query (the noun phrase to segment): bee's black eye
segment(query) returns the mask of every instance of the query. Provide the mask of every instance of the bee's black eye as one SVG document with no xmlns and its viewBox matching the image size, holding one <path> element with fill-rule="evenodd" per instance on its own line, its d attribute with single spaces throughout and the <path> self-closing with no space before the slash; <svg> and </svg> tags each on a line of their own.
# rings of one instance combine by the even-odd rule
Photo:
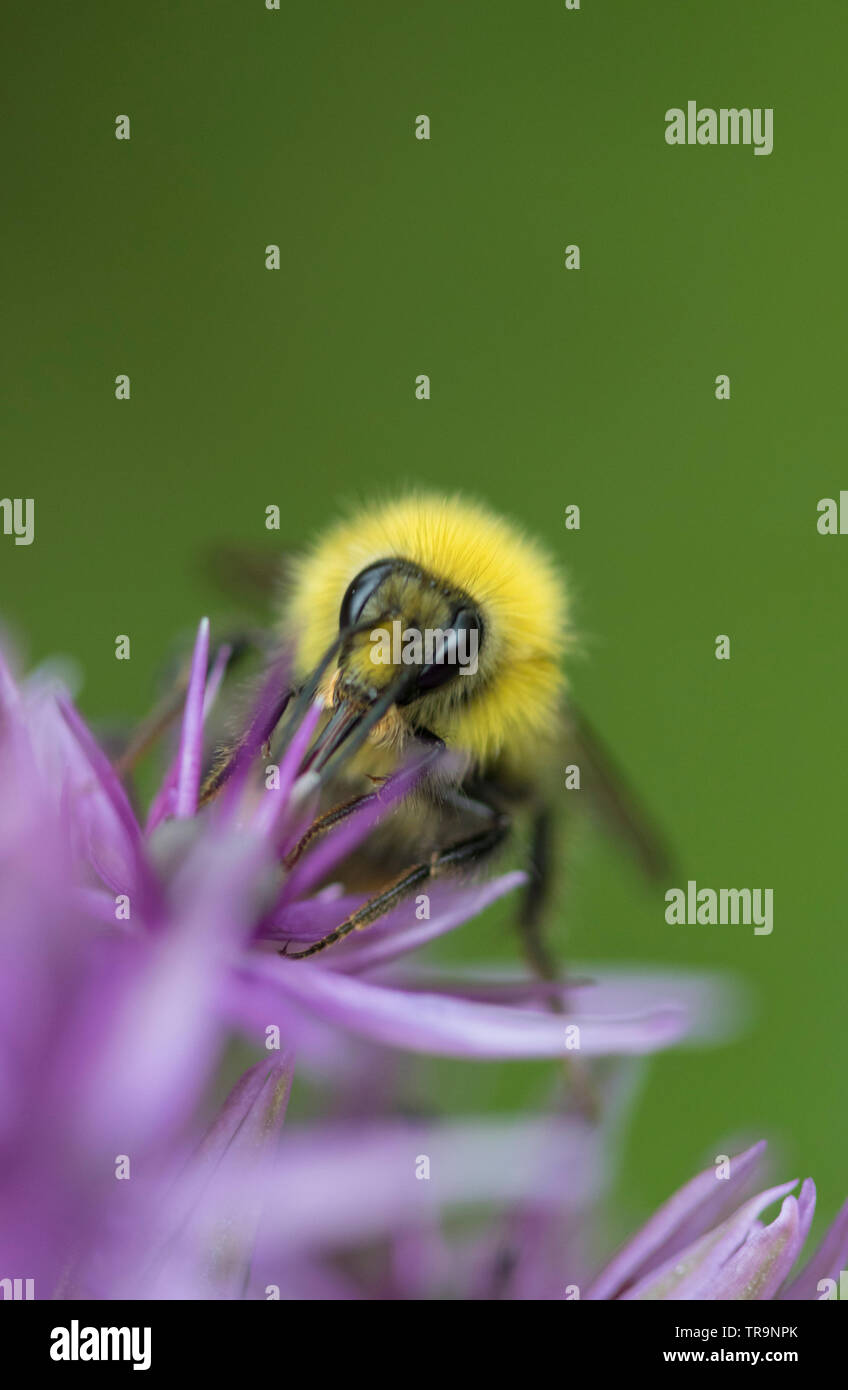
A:
<svg viewBox="0 0 848 1390">
<path fill-rule="evenodd" d="M 477 655 L 482 637 L 482 620 L 475 609 L 466 606 L 456 613 L 450 627 L 444 631 L 442 638 L 436 641 L 432 661 L 422 667 L 415 684 L 407 697 L 397 703 L 407 703 L 421 693 L 427 693 L 443 685 L 460 674 L 463 668 L 473 675 L 477 667 Z"/>
<path fill-rule="evenodd" d="M 382 560 L 374 563 L 362 570 L 350 583 L 342 600 L 339 617 L 339 626 L 342 631 L 353 626 L 359 621 L 366 603 L 383 581 L 396 567 L 396 561 Z"/>
</svg>

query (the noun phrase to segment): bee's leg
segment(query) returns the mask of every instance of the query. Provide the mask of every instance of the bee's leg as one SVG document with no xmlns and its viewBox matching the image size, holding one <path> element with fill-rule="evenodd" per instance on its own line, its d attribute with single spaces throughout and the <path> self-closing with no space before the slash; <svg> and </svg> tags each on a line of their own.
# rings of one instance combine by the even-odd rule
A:
<svg viewBox="0 0 848 1390">
<path fill-rule="evenodd" d="M 559 976 L 558 968 L 544 935 L 544 923 L 549 908 L 553 883 L 553 818 L 549 807 L 542 805 L 535 810 L 532 821 L 529 860 L 527 867 L 529 881 L 524 891 L 518 916 L 518 923 L 524 955 L 531 969 L 540 980 L 547 983 L 556 982 Z M 458 801 L 476 814 L 491 816 L 497 814 L 493 804 L 497 797 L 497 790 L 489 784 L 479 783 L 473 800 L 462 793 L 455 794 Z"/>
<path fill-rule="evenodd" d="M 286 868 L 292 868 L 315 839 L 346 819 L 355 811 L 377 799 L 378 792 L 369 792 L 339 804 L 316 818 L 282 861 Z"/>
<path fill-rule="evenodd" d="M 524 952 L 533 971 L 543 981 L 552 982 L 558 979 L 558 967 L 543 934 L 544 918 L 550 902 L 552 883 L 553 823 L 550 811 L 546 806 L 535 812 L 532 826 L 529 871 L 530 878 L 520 908 L 518 921 Z"/>
<path fill-rule="evenodd" d="M 261 727 L 255 718 L 244 735 L 233 744 L 220 749 L 215 762 L 202 783 L 198 799 L 198 809 L 209 803 L 221 790 L 235 770 L 246 748 L 258 750 L 266 745 L 287 707 L 294 692 L 287 687 L 274 702 L 269 711 L 263 714 Z"/>
<path fill-rule="evenodd" d="M 316 818 L 283 860 L 286 868 L 292 868 L 315 839 L 346 819 L 354 812 L 378 799 L 379 791 L 373 791 L 358 796 L 337 805 Z M 444 748 L 444 741 L 426 730 L 416 730 L 416 737 L 425 745 L 427 761 L 433 761 Z M 373 777 L 372 781 L 384 783 L 387 779 Z"/>
<path fill-rule="evenodd" d="M 291 959 L 301 959 L 315 954 L 342 939 L 354 930 L 365 928 L 394 907 L 417 886 L 438 877 L 444 872 L 463 867 L 470 867 L 485 858 L 499 846 L 508 833 L 511 825 L 510 817 L 488 809 L 492 823 L 485 829 L 433 853 L 428 860 L 414 865 L 365 903 L 329 934 L 300 951 L 289 951 L 284 947 L 280 953 Z"/>
<path fill-rule="evenodd" d="M 519 913 L 518 922 L 525 957 L 534 974 L 545 984 L 556 985 L 561 983 L 561 973 L 544 934 L 544 925 L 553 885 L 553 818 L 549 809 L 543 806 L 536 811 L 532 823 L 529 873 L 530 878 Z M 584 1059 L 569 1052 L 565 1060 L 573 1108 L 586 1119 L 594 1123 L 598 1116 L 598 1103 Z M 557 1014 L 566 1014 L 567 1008 L 561 993 L 552 991 L 547 998 L 548 1009 Z"/>
</svg>

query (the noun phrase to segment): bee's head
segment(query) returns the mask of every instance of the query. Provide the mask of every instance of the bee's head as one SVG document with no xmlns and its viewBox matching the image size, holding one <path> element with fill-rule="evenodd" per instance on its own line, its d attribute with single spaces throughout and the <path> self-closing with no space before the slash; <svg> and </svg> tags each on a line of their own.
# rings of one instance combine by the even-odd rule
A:
<svg viewBox="0 0 848 1390">
<path fill-rule="evenodd" d="M 350 582 L 342 600 L 339 615 L 341 645 L 334 699 L 376 700 L 391 685 L 399 685 L 396 705 L 426 704 L 428 697 L 456 680 L 468 681 L 477 674 L 479 652 L 483 637 L 483 622 L 479 611 L 469 596 L 432 576 L 411 562 L 390 558 L 370 564 Z"/>
<path fill-rule="evenodd" d="M 416 495 L 365 509 L 330 529 L 295 565 L 282 616 L 282 631 L 295 645 L 298 676 L 322 696 L 335 732 L 319 734 L 350 750 L 370 734 L 372 743 L 400 745 L 407 736 L 430 732 L 470 765 L 482 768 L 507 751 L 520 765 L 539 756 L 543 738 L 556 718 L 562 683 L 560 662 L 566 638 L 567 597 L 559 578 L 543 553 L 507 522 L 466 499 Z"/>
<path fill-rule="evenodd" d="M 333 712 L 320 740 L 319 761 L 324 761 L 366 717 L 376 715 L 372 736 L 379 742 L 396 742 L 408 734 L 428 729 L 449 706 L 471 698 L 484 636 L 483 617 L 469 595 L 431 575 L 414 562 L 392 558 L 375 561 L 359 572 L 347 585 L 338 614 L 338 653 L 326 687 L 326 702 Z"/>
</svg>

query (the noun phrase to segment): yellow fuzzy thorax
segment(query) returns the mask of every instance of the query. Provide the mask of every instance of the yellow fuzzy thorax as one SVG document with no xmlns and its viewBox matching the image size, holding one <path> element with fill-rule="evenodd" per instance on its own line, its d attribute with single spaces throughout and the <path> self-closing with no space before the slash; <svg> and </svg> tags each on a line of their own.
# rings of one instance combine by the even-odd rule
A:
<svg viewBox="0 0 848 1390">
<path fill-rule="evenodd" d="M 314 668 L 338 632 L 340 603 L 350 581 L 370 563 L 392 557 L 407 560 L 469 595 L 479 607 L 485 624 L 477 676 L 459 677 L 439 692 L 422 698 L 428 728 L 477 768 L 484 768 L 503 754 L 516 763 L 536 763 L 554 724 L 564 683 L 560 665 L 568 640 L 568 610 L 564 584 L 543 552 L 512 525 L 480 505 L 456 496 L 412 495 L 391 503 L 371 506 L 329 529 L 296 565 L 283 619 L 284 633 L 294 639 L 300 677 Z M 465 679 L 475 682 L 473 699 L 461 700 L 459 688 Z"/>
</svg>

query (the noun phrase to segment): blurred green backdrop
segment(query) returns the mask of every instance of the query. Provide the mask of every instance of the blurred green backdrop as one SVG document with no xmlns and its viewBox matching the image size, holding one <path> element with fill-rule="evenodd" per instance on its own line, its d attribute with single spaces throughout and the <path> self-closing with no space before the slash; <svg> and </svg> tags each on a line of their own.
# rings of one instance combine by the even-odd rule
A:
<svg viewBox="0 0 848 1390">
<path fill-rule="evenodd" d="M 33 660 L 66 652 L 81 665 L 83 710 L 94 721 L 143 713 L 167 648 L 219 602 L 198 559 L 212 540 L 263 544 L 265 505 L 282 506 L 281 544 L 300 543 L 347 502 L 418 482 L 477 493 L 542 536 L 570 574 L 585 650 L 572 675 L 577 694 L 672 837 L 685 873 L 706 885 L 773 886 L 776 928 L 768 939 L 742 927 L 672 928 L 625 858 L 596 833 L 583 840 L 561 937 L 571 957 L 728 968 L 748 980 L 757 1005 L 751 1030 L 723 1049 L 669 1054 L 652 1063 L 623 1158 L 616 1213 L 625 1227 L 733 1140 L 763 1133 L 777 1139 L 781 1172 L 817 1177 L 822 1220 L 845 1196 L 845 807 L 848 539 L 816 534 L 816 501 L 848 487 L 843 344 L 846 317 L 844 68 L 848 12 L 842 0 L 676 3 L 587 0 L 573 13 L 559 0 L 287 5 L 268 12 L 262 0 L 53 3 L 6 7 L 4 140 L 6 317 L 1 493 L 36 498 L 36 542 L 27 549 L 0 535 L 3 617 Z M 750 148 L 669 148 L 664 141 L 666 108 L 698 105 L 774 107 L 774 153 L 756 158 Z M 450 1109 L 516 1105 L 549 1085 L 548 1067 L 433 1067 L 423 1081 Z M 441 956 L 516 954 L 503 914 L 493 913 L 441 947 Z M 114 660 L 115 634 L 132 635 L 132 661 Z M 715 634 L 732 636 L 732 660 L 714 660 Z M 563 529 L 565 505 L 581 505 L 582 530 Z M 432 400 L 414 399 L 416 374 L 432 376 Z M 114 399 L 116 374 L 131 375 L 131 401 Z M 281 245 L 280 272 L 264 269 L 266 244 Z M 563 268 L 566 244 L 580 244 L 582 269 Z M 731 375 L 731 400 L 714 399 L 716 374 Z M 115 140 L 115 116 L 130 115 L 132 140 Z M 413 138 L 418 113 L 432 119 L 430 142 Z"/>
</svg>

